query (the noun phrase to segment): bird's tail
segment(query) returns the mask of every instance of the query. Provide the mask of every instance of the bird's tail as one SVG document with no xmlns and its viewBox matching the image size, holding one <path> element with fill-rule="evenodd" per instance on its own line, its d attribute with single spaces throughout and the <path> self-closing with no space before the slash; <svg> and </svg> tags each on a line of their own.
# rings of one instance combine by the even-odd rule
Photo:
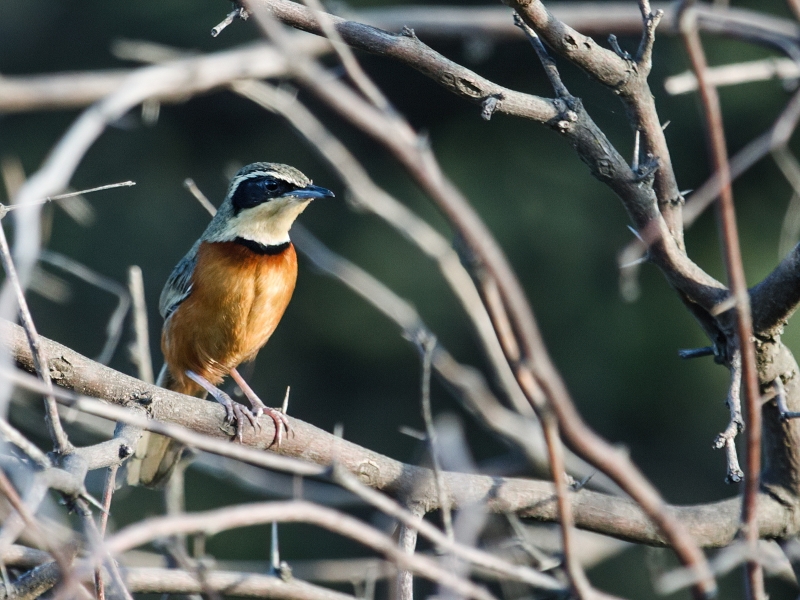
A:
<svg viewBox="0 0 800 600">
<path fill-rule="evenodd" d="M 178 463 L 185 448 L 184 445 L 170 438 L 151 432 L 144 432 L 140 439 L 133 457 L 127 463 L 127 471 L 126 478 L 129 485 L 143 485 L 149 487 L 157 487 L 166 482 Z M 163 388 L 185 393 L 170 375 L 165 364 L 161 370 L 156 385 Z"/>
</svg>

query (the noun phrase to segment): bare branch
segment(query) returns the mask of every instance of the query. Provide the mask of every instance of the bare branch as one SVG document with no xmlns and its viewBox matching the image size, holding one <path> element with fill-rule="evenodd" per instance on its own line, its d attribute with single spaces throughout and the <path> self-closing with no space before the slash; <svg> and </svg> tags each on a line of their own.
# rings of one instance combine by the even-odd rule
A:
<svg viewBox="0 0 800 600">
<path fill-rule="evenodd" d="M 211 535 L 230 529 L 275 521 L 280 522 L 302 522 L 316 525 L 353 539 L 390 559 L 401 567 L 449 587 L 458 593 L 477 600 L 494 600 L 493 596 L 484 589 L 466 580 L 456 577 L 429 558 L 418 554 L 409 554 L 399 549 L 390 537 L 344 513 L 303 501 L 292 501 L 243 505 L 206 512 L 154 518 L 127 527 L 108 539 L 106 546 L 111 553 L 118 554 L 163 536 L 201 532 Z"/>
<path fill-rule="evenodd" d="M 205 402 L 151 386 L 92 361 L 52 341 L 41 338 L 49 355 L 58 357 L 59 385 L 103 398 L 108 402 L 124 406 L 144 401 L 153 416 L 166 422 L 147 420 L 124 408 L 84 397 L 78 397 L 57 387 L 55 391 L 68 404 L 80 410 L 115 421 L 125 421 L 173 438 L 200 449 L 268 468 L 311 475 L 325 473 L 325 467 L 289 460 L 289 456 L 313 461 L 320 465 L 332 465 L 336 444 L 340 463 L 369 486 L 400 497 L 413 490 L 426 512 L 438 508 L 431 471 L 401 463 L 343 440 L 335 442 L 332 435 L 296 419 L 290 418 L 296 436 L 286 440 L 279 450 L 284 456 L 253 450 L 266 447 L 272 439 L 269 429 L 258 440 L 246 433 L 243 445 L 220 441 L 230 437 L 219 427 L 224 419 L 224 409 L 213 402 Z M 490 512 L 516 512 L 521 516 L 548 521 L 556 520 L 553 485 L 542 481 L 446 473 L 445 480 L 452 502 L 482 500 Z M 641 509 L 629 500 L 584 489 L 570 493 L 576 526 L 644 544 L 665 545 L 665 540 Z M 712 504 L 669 508 L 674 517 L 684 523 L 698 543 L 706 547 L 724 546 L 734 539 L 738 530 L 739 498 Z M 764 493 L 759 500 L 759 519 L 763 538 L 787 535 L 787 506 Z M 30 354 L 21 328 L 9 324 L 11 334 L 4 337 L 17 361 L 28 370 L 32 370 Z M 13 381 L 39 389 L 43 385 L 32 378 L 14 377 Z M 196 434 L 176 425 L 189 425 Z M 271 427 L 269 418 L 262 426 Z"/>
<path fill-rule="evenodd" d="M 7 443 L 12 444 L 18 448 L 39 466 L 45 468 L 52 466 L 50 458 L 20 432 L 12 426 L 4 419 L 0 419 L 0 435 Z"/>
<path fill-rule="evenodd" d="M 150 350 L 146 304 L 144 293 L 144 286 L 141 268 L 135 265 L 128 268 L 128 287 L 133 307 L 133 324 L 134 340 L 130 346 L 131 356 L 137 367 L 139 378 L 147 383 L 154 383 L 152 361 Z"/>
<path fill-rule="evenodd" d="M 654 185 L 659 207 L 671 236 L 680 250 L 683 250 L 683 223 L 681 214 L 683 201 L 673 170 L 670 155 L 647 80 L 651 67 L 651 49 L 654 38 L 654 29 L 663 13 L 652 14 L 647 10 L 642 9 L 644 34 L 637 62 L 620 56 L 614 52 L 598 46 L 591 37 L 585 36 L 553 16 L 540 0 L 526 1 L 510 0 L 509 4 L 532 29 L 558 54 L 566 58 L 587 72 L 589 76 L 612 89 L 622 100 L 629 112 L 634 130 L 643 132 L 644 150 L 660 166 L 655 173 Z"/>
<path fill-rule="evenodd" d="M 10 286 L 14 290 L 16 297 L 16 303 L 32 354 L 33 359 L 37 374 L 43 381 L 45 388 L 45 404 L 46 412 L 45 419 L 55 450 L 61 454 L 67 453 L 73 448 L 61 424 L 57 409 L 56 401 L 51 392 L 52 384 L 47 356 L 42 349 L 39 336 L 25 298 L 23 289 L 13 262 L 4 229 L 0 225 L 0 257 L 6 276 L 5 287 Z"/>
<path fill-rule="evenodd" d="M 204 572 L 204 581 L 201 583 L 196 574 L 185 570 L 148 567 L 130 567 L 125 569 L 122 575 L 125 586 L 130 592 L 147 593 L 195 594 L 210 590 L 216 592 L 243 597 L 272 598 L 278 600 L 356 600 L 353 596 L 315 585 L 296 579 L 285 581 L 279 577 L 235 571 L 212 570 Z M 60 575 L 56 563 L 48 562 L 34 569 L 15 582 L 15 600 L 34 600 L 56 584 Z M 7 596 L 0 592 L 0 599 Z"/>
<path fill-rule="evenodd" d="M 790 80 L 800 78 L 800 68 L 794 60 L 786 58 L 768 58 L 755 61 L 750 61 L 714 67 L 709 67 L 707 75 L 709 84 L 718 87 L 737 85 L 745 83 L 775 79 Z M 668 77 L 664 83 L 665 90 L 672 95 L 679 95 L 698 90 L 697 78 L 690 70 L 680 74 Z"/>
<path fill-rule="evenodd" d="M 131 305 L 131 297 L 127 289 L 120 283 L 95 271 L 65 255 L 48 250 L 43 250 L 40 254 L 40 260 L 58 268 L 100 289 L 116 296 L 118 300 L 117 305 L 108 320 L 106 327 L 106 341 L 96 360 L 101 363 L 106 364 L 110 361 L 117 347 L 122 334 L 122 328 L 125 317 Z"/>
<path fill-rule="evenodd" d="M 743 479 L 744 474 L 739 465 L 735 442 L 735 437 L 745 428 L 741 410 L 741 397 L 742 377 L 741 354 L 737 349 L 730 360 L 731 381 L 726 401 L 730 414 L 730 419 L 725 431 L 718 435 L 714 443 L 716 449 L 725 449 L 727 462 L 727 470 L 726 483 L 738 483 Z"/>
<path fill-rule="evenodd" d="M 551 474 L 540 424 L 536 420 L 522 416 L 503 407 L 493 394 L 480 372 L 473 368 L 458 363 L 445 348 L 438 344 L 432 356 L 433 366 L 442 379 L 450 386 L 469 412 L 479 414 L 482 423 L 521 448 L 537 471 L 544 474 Z M 404 338 L 412 341 L 434 337 L 412 305 L 395 294 L 387 287 L 354 264 L 337 255 L 328 249 L 298 223 L 293 229 L 293 240 L 298 250 L 310 259 L 319 270 L 338 279 L 393 321 L 402 329 Z M 592 471 L 588 465 L 570 453 L 568 457 L 569 471 L 580 477 L 587 477 Z M 601 488 L 613 494 L 620 490 L 599 473 L 598 482 Z"/>
<path fill-rule="evenodd" d="M 495 110 L 506 114 L 519 116 L 545 123 L 557 118 L 558 112 L 552 101 L 535 96 L 518 92 L 493 83 L 460 65 L 449 60 L 419 40 L 409 28 L 398 35 L 328 14 L 327 18 L 332 23 L 344 42 L 355 48 L 396 60 L 422 72 L 458 96 L 479 104 L 489 97 L 502 98 Z M 298 29 L 319 35 L 324 35 L 311 11 L 290 0 L 251 0 L 248 6 L 265 10 L 284 23 Z"/>
<path fill-rule="evenodd" d="M 252 77 L 256 79 L 279 76 L 286 72 L 285 62 L 275 51 L 263 43 L 259 43 L 200 57 L 176 58 L 172 66 L 182 73 L 171 85 L 165 72 L 140 81 L 145 98 L 152 98 L 165 103 L 182 101 L 193 94 L 220 86 L 233 79 Z M 0 112 L 11 112 L 41 109 L 83 107 L 117 92 L 137 70 L 117 70 L 83 73 L 72 73 L 4 79 L 0 84 Z M 295 41 L 299 48 L 312 55 L 322 54 L 331 48 L 326 40 L 308 36 L 298 35 Z M 48 196 L 60 190 L 54 188 L 54 192 L 42 194 L 40 198 Z M 199 69 L 196 77 L 191 74 L 191 69 Z M 160 83 L 156 84 L 155 79 L 165 77 Z M 139 102 L 131 101 L 130 108 Z"/>
<path fill-rule="evenodd" d="M 679 523 L 665 510 L 666 506 L 656 490 L 644 478 L 626 456 L 616 450 L 585 425 L 574 407 L 563 382 L 548 357 L 526 298 L 500 247 L 472 207 L 440 170 L 430 150 L 404 122 L 386 118 L 337 81 L 332 80 L 317 66 L 292 52 L 290 65 L 302 83 L 335 110 L 389 148 L 435 202 L 497 281 L 512 318 L 512 323 L 523 344 L 523 367 L 530 366 L 557 414 L 561 430 L 570 446 L 590 462 L 598 465 L 629 493 L 638 500 L 669 537 L 682 560 L 699 568 L 709 574 L 705 558 Z M 603 150 L 612 148 L 603 135 L 595 126 L 592 137 L 571 139 L 579 153 L 591 164 L 597 157 L 599 140 L 605 140 L 608 145 Z M 280 47 L 289 52 L 284 35 L 269 18 L 263 18 L 259 10 L 254 14 Z M 641 190 L 631 177 L 614 179 L 611 165 L 604 161 L 604 172 L 599 177 L 621 187 L 636 185 L 636 195 Z M 574 114 L 574 122 L 582 121 L 574 127 L 568 123 L 564 132 L 569 133 L 587 123 L 593 125 L 584 114 Z M 639 215 L 650 222 L 659 215 L 652 204 Z M 616 154 L 625 172 L 630 172 L 627 164 Z M 530 402 L 534 400 L 530 393 L 530 387 L 523 385 Z M 712 580 L 707 580 L 706 586 L 709 591 L 714 588 Z"/>
<path fill-rule="evenodd" d="M 707 133 L 712 153 L 712 163 L 721 180 L 721 186 L 718 210 L 727 274 L 735 304 L 736 339 L 732 341 L 736 351 L 741 355 L 742 385 L 745 401 L 746 441 L 747 445 L 745 485 L 742 518 L 744 534 L 751 551 L 755 554 L 758 540 L 757 509 L 760 482 L 762 425 L 760 396 L 755 348 L 752 341 L 753 326 L 749 295 L 743 267 L 734 207 L 726 145 L 719 99 L 716 90 L 706 79 L 707 64 L 699 34 L 693 20 L 693 14 L 689 8 L 685 15 L 683 31 L 684 41 L 699 83 L 705 115 Z M 760 600 L 765 598 L 762 566 L 756 561 L 751 559 L 747 564 L 747 579 L 750 597 Z"/>
</svg>

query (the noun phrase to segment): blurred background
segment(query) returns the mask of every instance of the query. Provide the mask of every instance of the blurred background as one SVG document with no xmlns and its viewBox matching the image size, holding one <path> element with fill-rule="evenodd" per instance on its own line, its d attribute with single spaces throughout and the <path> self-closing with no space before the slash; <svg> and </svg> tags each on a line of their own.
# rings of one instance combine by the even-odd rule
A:
<svg viewBox="0 0 800 600">
<path fill-rule="evenodd" d="M 729 418 L 724 404 L 729 374 L 709 358 L 681 362 L 676 350 L 706 345 L 708 341 L 654 267 L 641 268 L 639 299 L 630 303 L 621 297 L 616 254 L 632 239 L 620 201 L 591 176 L 567 143 L 541 125 L 497 114 L 488 122 L 480 118 L 480 108 L 455 97 L 412 69 L 379 58 L 359 55 L 365 68 L 414 127 L 427 132 L 445 171 L 474 204 L 507 253 L 527 291 L 551 353 L 585 419 L 606 438 L 624 446 L 671 503 L 700 503 L 731 497 L 739 490 L 724 483 L 725 458 L 710 446 Z M 317 155 L 280 118 L 227 91 L 217 91 L 161 108 L 156 120 L 145 121 L 137 109 L 109 128 L 83 159 L 71 183 L 76 190 L 131 179 L 137 186 L 89 195 L 93 218 L 81 224 L 56 205 L 45 208 L 45 246 L 125 285 L 130 264 L 143 269 L 155 371 L 160 368 L 158 297 L 169 272 L 205 228 L 210 217 L 181 184 L 190 176 L 215 205 L 224 197 L 230 173 L 254 160 L 290 163 L 338 195 L 336 200 L 314 203 L 301 218 L 302 224 L 335 251 L 358 264 L 413 303 L 444 345 L 463 363 L 486 367 L 469 323 L 434 266 L 379 219 L 348 209 L 345 189 Z M 279 406 L 287 384 L 292 387 L 290 414 L 328 431 L 341 422 L 347 439 L 402 461 L 417 462 L 424 456 L 420 442 L 399 432 L 402 425 L 420 430 L 420 362 L 416 351 L 384 317 L 337 282 L 314 271 L 301 256 L 297 290 L 279 329 L 258 357 L 252 377 L 253 387 L 268 404 Z M 208 32 L 231 8 L 226 1 L 146 0 L 130 4 L 94 1 L 0 0 L 0 74 L 5 76 L 134 67 L 111 54 L 112 44 L 121 39 L 155 41 L 181 50 L 213 52 L 259 38 L 255 23 L 237 21 L 215 40 Z M 779 235 L 792 191 L 771 159 L 762 160 L 734 188 L 748 284 L 756 284 L 777 264 Z M 689 68 L 679 39 L 661 36 L 656 43 L 651 83 L 666 131 L 681 189 L 697 188 L 708 175 L 706 147 L 694 95 L 671 97 L 663 92 L 663 78 Z M 45 264 L 42 268 L 69 283 L 59 301 L 28 293 L 39 332 L 93 358 L 100 353 L 116 297 Z M 444 42 L 422 38 L 437 50 L 496 82 L 516 90 L 553 96 L 527 42 Z M 18 160 L 28 175 L 34 172 L 80 111 L 67 110 L 0 115 L 0 158 Z M 441 216 L 389 156 L 300 91 L 300 95 L 363 162 L 374 180 L 450 236 Z M 776 80 L 721 89 L 730 151 L 736 151 L 770 124 L 788 98 L 787 86 Z M 602 590 L 635 598 L 651 597 L 649 571 L 671 561 L 669 553 L 635 548 L 592 570 L 589 576 Z M 630 155 L 634 139 L 618 99 L 560 60 L 564 80 L 625 156 Z M 457 414 L 465 428 L 475 460 L 493 472 L 527 473 L 518 456 L 471 419 L 441 385 L 433 384 L 433 412 Z M 280 531 L 285 560 L 365 554 L 358 546 L 324 534 L 308 544 L 309 528 L 285 526 Z M 187 509 L 197 510 L 257 497 L 192 468 L 187 472 Z M 688 254 L 714 277 L 724 279 L 713 215 L 708 213 L 686 233 Z M 208 550 L 221 558 L 265 558 L 269 543 L 265 530 L 244 530 L 212 540 Z M 160 495 L 147 489 L 120 489 L 111 514 L 114 528 L 161 510 Z M 704 35 L 711 65 L 767 57 L 768 49 Z M 136 373 L 126 350 L 131 328 L 126 324 L 122 341 L 109 364 L 125 373 Z M 739 6 L 789 18 L 784 2 L 736 2 Z M 17 422 L 34 423 L 40 402 L 29 402 L 13 416 Z M 792 349 L 800 349 L 798 326 L 789 325 L 784 339 Z M 795 597 L 790 587 L 771 581 L 772 598 Z M 380 0 L 351 0 L 350 9 L 391 5 Z M 739 589 L 739 572 L 723 580 L 723 594 Z M 43 424 L 30 434 L 47 447 Z M 639 39 L 622 38 L 622 47 L 634 51 Z"/>
</svg>

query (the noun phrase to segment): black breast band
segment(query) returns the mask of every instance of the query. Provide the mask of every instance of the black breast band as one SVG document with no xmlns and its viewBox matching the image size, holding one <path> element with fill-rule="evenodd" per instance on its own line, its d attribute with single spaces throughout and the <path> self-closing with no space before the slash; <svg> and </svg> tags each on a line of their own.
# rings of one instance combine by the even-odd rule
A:
<svg viewBox="0 0 800 600">
<path fill-rule="evenodd" d="M 258 242 L 241 237 L 236 237 L 234 242 L 242 245 L 257 254 L 264 255 L 276 255 L 281 253 L 287 249 L 290 245 L 288 241 L 281 244 L 271 245 L 265 245 Z"/>
</svg>

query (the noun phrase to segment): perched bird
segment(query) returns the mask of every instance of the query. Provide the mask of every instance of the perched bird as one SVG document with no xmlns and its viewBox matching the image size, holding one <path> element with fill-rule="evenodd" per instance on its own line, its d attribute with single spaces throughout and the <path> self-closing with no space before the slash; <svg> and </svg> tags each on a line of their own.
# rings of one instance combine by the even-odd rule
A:
<svg viewBox="0 0 800 600">
<path fill-rule="evenodd" d="M 263 404 L 237 371 L 239 364 L 252 360 L 271 336 L 282 317 L 294 290 L 297 274 L 297 257 L 288 233 L 296 218 L 313 199 L 335 196 L 327 189 L 313 185 L 310 179 L 293 167 L 274 163 L 253 163 L 239 170 L 231 181 L 226 198 L 202 235 L 172 272 L 161 294 L 159 308 L 164 321 L 161 344 L 165 360 L 157 385 L 185 394 L 205 396 L 206 392 L 226 408 L 228 423 L 236 423 L 236 436 L 241 441 L 245 419 L 255 427 L 260 414 L 268 414 L 276 424 L 273 443 L 281 444 L 283 427 L 288 431 L 288 421 L 282 413 Z M 179 444 L 159 435 L 151 434 L 146 442 L 140 443 L 139 461 L 128 468 L 128 482 L 155 485 L 169 476 L 183 449 Z M 231 376 L 250 402 L 252 410 L 234 401 L 217 387 L 227 375 Z"/>
</svg>

